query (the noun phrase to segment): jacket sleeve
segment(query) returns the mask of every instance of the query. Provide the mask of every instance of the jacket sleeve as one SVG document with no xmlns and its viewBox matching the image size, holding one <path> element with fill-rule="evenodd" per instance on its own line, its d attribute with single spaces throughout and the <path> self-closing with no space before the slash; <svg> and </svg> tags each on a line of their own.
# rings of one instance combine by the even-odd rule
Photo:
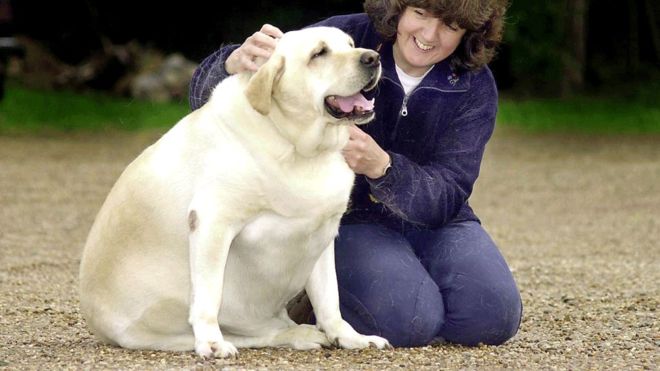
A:
<svg viewBox="0 0 660 371">
<path fill-rule="evenodd" d="M 195 71 L 191 80 L 189 91 L 189 103 L 192 110 L 196 110 L 207 102 L 214 88 L 229 75 L 224 66 L 226 58 L 240 45 L 236 44 L 224 46 L 207 57 L 202 61 Z"/>
<path fill-rule="evenodd" d="M 350 35 L 354 40 L 357 47 L 372 48 L 373 50 L 380 41 L 377 34 L 373 31 L 369 19 L 365 13 L 355 13 L 357 14 L 340 15 L 330 17 L 308 26 L 306 27 L 316 27 L 321 26 L 338 28 Z"/>
<path fill-rule="evenodd" d="M 436 141 L 431 159 L 423 164 L 416 163 L 404 156 L 396 153 L 389 153 L 392 159 L 392 169 L 384 176 L 375 180 L 367 178 L 372 195 L 397 216 L 411 223 L 431 227 L 438 227 L 447 223 L 456 216 L 471 194 L 473 187 L 478 175 L 485 146 L 493 133 L 497 108 L 497 91 L 492 76 L 489 72 L 478 74 L 486 78 L 479 82 L 473 80 L 473 88 L 467 92 L 458 107 L 458 112 L 454 119 Z"/>
</svg>

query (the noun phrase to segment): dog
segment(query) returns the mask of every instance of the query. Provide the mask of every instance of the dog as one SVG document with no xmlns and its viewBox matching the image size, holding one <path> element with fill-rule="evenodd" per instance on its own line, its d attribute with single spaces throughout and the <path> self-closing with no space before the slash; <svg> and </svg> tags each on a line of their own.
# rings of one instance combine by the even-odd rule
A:
<svg viewBox="0 0 660 371">
<path fill-rule="evenodd" d="M 355 48 L 350 36 L 336 28 L 314 27 L 285 33 L 270 58 L 255 72 L 232 75 L 218 84 L 205 105 L 187 115 L 127 166 L 112 188 L 97 215 L 84 247 L 80 268 L 80 309 L 89 327 L 101 341 L 127 348 L 181 351 L 193 350 L 203 358 L 236 356 L 240 347 L 291 347 L 297 349 L 315 349 L 334 345 L 344 348 L 391 347 L 384 338 L 359 334 L 340 315 L 333 242 L 342 216 L 346 210 L 355 175 L 346 164 L 340 152 L 348 140 L 348 125 L 366 123 L 374 118 L 373 104 L 360 93 L 374 89 L 381 74 L 379 55 L 372 50 Z M 305 289 L 314 309 L 316 325 L 297 324 L 290 319 L 285 308 L 288 301 Z"/>
</svg>

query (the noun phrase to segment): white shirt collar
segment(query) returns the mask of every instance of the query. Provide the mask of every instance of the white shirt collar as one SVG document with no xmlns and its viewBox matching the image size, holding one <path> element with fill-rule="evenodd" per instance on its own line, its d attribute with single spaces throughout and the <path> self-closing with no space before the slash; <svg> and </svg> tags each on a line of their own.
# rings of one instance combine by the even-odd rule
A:
<svg viewBox="0 0 660 371">
<path fill-rule="evenodd" d="M 404 89 L 405 94 L 408 95 L 423 79 L 433 68 L 436 65 L 434 65 L 425 72 L 424 75 L 418 77 L 410 75 L 403 71 L 399 66 L 395 64 L 395 68 L 400 81 Z"/>
</svg>

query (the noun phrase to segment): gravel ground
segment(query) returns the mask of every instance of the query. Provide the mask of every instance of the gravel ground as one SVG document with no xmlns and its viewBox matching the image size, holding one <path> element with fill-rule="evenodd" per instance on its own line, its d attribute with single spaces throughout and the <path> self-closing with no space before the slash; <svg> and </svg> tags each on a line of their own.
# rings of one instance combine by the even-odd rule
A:
<svg viewBox="0 0 660 371">
<path fill-rule="evenodd" d="M 77 279 L 80 251 L 97 210 L 120 172 L 158 133 L 54 137 L 0 137 L 0 369 L 7 369 L 440 369 L 483 369 L 504 368 L 527 369 L 658 369 L 660 350 L 660 331 L 657 312 L 660 290 L 660 137 L 586 137 L 570 135 L 533 135 L 498 129 L 488 148 L 472 204 L 508 260 L 521 289 L 525 307 L 523 324 L 517 336 L 503 346 L 468 347 L 441 345 L 412 349 L 350 351 L 346 350 L 294 351 L 283 349 L 241 350 L 238 359 L 202 361 L 193 354 L 125 350 L 99 344 L 88 332 L 78 310 Z"/>
</svg>

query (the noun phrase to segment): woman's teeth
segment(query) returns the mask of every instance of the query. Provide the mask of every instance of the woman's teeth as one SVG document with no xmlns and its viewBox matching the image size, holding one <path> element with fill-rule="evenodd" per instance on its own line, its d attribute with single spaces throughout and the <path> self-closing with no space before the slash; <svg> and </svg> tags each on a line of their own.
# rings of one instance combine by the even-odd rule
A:
<svg viewBox="0 0 660 371">
<path fill-rule="evenodd" d="M 433 48 L 433 46 L 431 45 L 427 45 L 421 42 L 416 38 L 414 38 L 414 40 L 417 46 L 421 49 L 425 51 L 427 51 Z"/>
</svg>

